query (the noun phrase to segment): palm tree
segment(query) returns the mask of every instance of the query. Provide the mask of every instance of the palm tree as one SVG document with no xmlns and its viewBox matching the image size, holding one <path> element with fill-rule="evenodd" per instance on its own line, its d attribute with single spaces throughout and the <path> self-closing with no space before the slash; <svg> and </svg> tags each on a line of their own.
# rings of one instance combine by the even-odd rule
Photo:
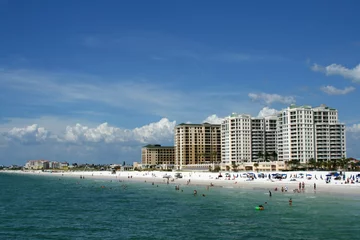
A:
<svg viewBox="0 0 360 240">
<path fill-rule="evenodd" d="M 277 161 L 277 154 L 274 150 L 271 154 L 273 159 L 273 161 Z"/>
<path fill-rule="evenodd" d="M 257 155 L 258 159 L 258 160 L 262 159 L 264 155 L 263 156 L 263 152 L 259 151 Z"/>
<path fill-rule="evenodd" d="M 340 161 L 337 159 L 332 159 L 331 162 L 331 169 L 333 170 L 337 170 L 340 164 Z"/>
<path fill-rule="evenodd" d="M 254 162 L 254 166 L 256 170 L 257 171 L 259 170 L 257 169 L 259 165 L 259 163 L 257 161 L 255 164 Z"/>
<path fill-rule="evenodd" d="M 217 152 L 215 151 L 211 153 L 211 158 L 212 162 L 218 163 L 217 162 Z M 214 155 L 215 157 L 215 162 L 214 159 Z"/>
<path fill-rule="evenodd" d="M 342 157 L 344 158 L 340 159 L 340 163 L 341 167 L 343 170 L 347 170 L 349 165 L 350 159 L 348 158 Z"/>
<path fill-rule="evenodd" d="M 332 170 L 333 164 L 331 161 L 327 161 L 326 163 L 327 167 L 328 170 Z"/>
<path fill-rule="evenodd" d="M 316 160 L 314 158 L 310 158 L 308 161 L 307 165 L 312 167 L 313 168 L 317 167 L 316 166 Z"/>
<path fill-rule="evenodd" d="M 232 170 L 235 172 L 237 172 L 238 168 L 237 170 L 238 166 L 233 160 L 232 165 Z"/>
<path fill-rule="evenodd" d="M 291 169 L 297 169 L 299 167 L 300 163 L 300 161 L 298 160 L 293 160 L 289 161 L 290 166 L 291 164 Z"/>
<path fill-rule="evenodd" d="M 351 170 L 355 170 L 357 165 L 356 164 L 355 162 L 351 162 L 350 164 L 351 168 Z"/>
<path fill-rule="evenodd" d="M 270 155 L 269 154 L 269 153 L 265 151 L 265 153 L 264 157 L 266 162 L 269 162 L 269 159 L 268 159 Z"/>
<path fill-rule="evenodd" d="M 321 159 L 315 162 L 317 163 L 315 164 L 316 168 L 321 168 L 323 165 L 323 160 Z"/>
</svg>

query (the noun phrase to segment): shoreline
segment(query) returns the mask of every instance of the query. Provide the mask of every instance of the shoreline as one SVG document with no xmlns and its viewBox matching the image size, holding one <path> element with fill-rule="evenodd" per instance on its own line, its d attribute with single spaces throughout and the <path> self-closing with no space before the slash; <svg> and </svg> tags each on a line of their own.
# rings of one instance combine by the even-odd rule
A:
<svg viewBox="0 0 360 240">
<path fill-rule="evenodd" d="M 241 177 L 244 172 L 232 172 L 230 178 L 218 178 L 219 173 L 207 172 L 180 172 L 184 178 L 174 179 L 175 172 L 168 172 L 152 171 L 148 172 L 126 171 L 120 171 L 113 174 L 109 171 L 93 171 L 79 172 L 75 171 L 71 172 L 67 171 L 61 172 L 43 172 L 39 170 L 18 171 L 12 170 L 5 170 L 0 173 L 34 175 L 61 177 L 66 177 L 79 178 L 83 175 L 85 179 L 127 180 L 133 182 L 142 182 L 158 184 L 167 184 L 183 186 L 187 186 L 210 187 L 211 183 L 215 187 L 239 189 L 260 189 L 273 192 L 276 187 L 280 193 L 282 187 L 287 188 L 287 193 L 297 193 L 292 190 L 299 188 L 299 183 L 304 183 L 305 188 L 299 192 L 304 193 L 312 193 L 359 194 L 360 187 L 360 183 L 348 184 L 344 184 L 345 180 L 333 180 L 329 183 L 326 183 L 323 177 L 323 180 L 312 177 L 309 179 L 300 175 L 306 176 L 308 174 L 315 176 L 325 176 L 328 172 L 302 171 L 281 173 L 297 177 L 286 176 L 288 178 L 279 180 L 266 178 L 257 178 L 251 181 L 247 178 Z M 356 176 L 359 172 L 345 172 L 345 177 Z M 171 175 L 172 177 L 168 179 L 163 177 L 163 175 Z M 274 173 L 272 172 L 267 172 L 266 175 Z M 294 178 L 297 181 L 289 181 Z M 313 188 L 316 183 L 316 190 Z"/>
</svg>

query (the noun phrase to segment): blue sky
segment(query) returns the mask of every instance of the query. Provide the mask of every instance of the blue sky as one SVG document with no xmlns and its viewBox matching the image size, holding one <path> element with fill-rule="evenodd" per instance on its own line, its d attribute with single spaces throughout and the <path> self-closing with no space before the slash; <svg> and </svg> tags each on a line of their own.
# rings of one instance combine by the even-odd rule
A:
<svg viewBox="0 0 360 240">
<path fill-rule="evenodd" d="M 149 143 L 173 144 L 172 128 L 178 122 L 202 122 L 210 116 L 215 121 L 233 112 L 247 113 L 257 116 L 261 110 L 281 109 L 292 103 L 316 106 L 324 103 L 339 110 L 340 121 L 347 125 L 348 156 L 360 157 L 360 113 L 358 88 L 360 81 L 360 34 L 357 30 L 360 17 L 357 11 L 360 7 L 359 1 L 304 1 L 298 2 L 278 1 L 159 1 L 12 1 L 0 0 L 0 154 L 0 162 L 4 164 L 16 163 L 21 164 L 30 159 L 44 159 L 75 162 L 131 162 L 140 160 L 140 146 Z"/>
</svg>

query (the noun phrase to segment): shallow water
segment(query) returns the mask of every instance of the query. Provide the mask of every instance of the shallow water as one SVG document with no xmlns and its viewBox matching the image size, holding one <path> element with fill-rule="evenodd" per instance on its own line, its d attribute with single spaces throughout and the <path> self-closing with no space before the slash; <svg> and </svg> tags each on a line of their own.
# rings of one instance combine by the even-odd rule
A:
<svg viewBox="0 0 360 240">
<path fill-rule="evenodd" d="M 115 181 L 27 175 L 0 174 L 1 195 L 0 200 L 0 239 L 358 239 L 360 232 L 358 225 L 360 213 L 360 194 L 346 195 L 336 195 L 315 193 L 299 194 L 273 192 L 271 199 L 266 190 L 254 189 L 211 188 L 208 192 L 205 187 L 196 186 L 182 186 L 183 191 L 175 191 L 174 185 L 161 184 L 152 186 L 150 183 L 120 182 Z M 256 211 L 254 207 L 267 201 L 264 211 Z M 198 189 L 198 196 L 193 196 L 193 189 Z M 294 206 L 289 206 L 288 201 L 291 196 Z"/>
</svg>

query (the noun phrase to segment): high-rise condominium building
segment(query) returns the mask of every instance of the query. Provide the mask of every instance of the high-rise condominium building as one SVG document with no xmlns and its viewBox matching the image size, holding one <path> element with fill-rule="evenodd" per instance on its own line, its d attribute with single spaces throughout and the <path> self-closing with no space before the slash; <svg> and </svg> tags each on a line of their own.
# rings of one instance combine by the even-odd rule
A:
<svg viewBox="0 0 360 240">
<path fill-rule="evenodd" d="M 338 110 L 322 105 L 319 107 L 313 108 L 310 106 L 299 106 L 291 105 L 291 106 L 281 111 L 278 116 L 277 123 L 277 141 L 278 159 L 286 161 L 297 160 L 301 162 L 306 162 L 310 159 L 314 158 L 316 160 L 327 160 L 338 159 L 346 156 L 345 128 L 344 124 L 339 123 L 338 118 Z"/>
<path fill-rule="evenodd" d="M 221 161 L 221 144 L 220 125 L 216 124 L 202 123 L 204 124 L 185 124 L 183 123 L 176 126 L 174 131 L 175 133 L 175 164 L 177 168 L 182 169 L 186 165 L 191 165 L 208 163 L 219 162 Z"/>
<path fill-rule="evenodd" d="M 163 146 L 156 144 L 154 145 L 147 145 L 142 148 L 142 164 L 145 165 L 153 165 L 151 166 L 158 165 L 167 165 L 169 166 L 174 165 L 175 161 L 175 150 L 174 146 Z"/>
<path fill-rule="evenodd" d="M 222 164 L 229 165 L 233 163 L 250 162 L 259 160 L 263 160 L 266 158 L 270 158 L 276 150 L 276 116 L 272 116 L 263 118 L 253 118 L 249 115 L 232 113 L 232 115 L 224 119 L 221 125 L 221 136 Z"/>
</svg>

